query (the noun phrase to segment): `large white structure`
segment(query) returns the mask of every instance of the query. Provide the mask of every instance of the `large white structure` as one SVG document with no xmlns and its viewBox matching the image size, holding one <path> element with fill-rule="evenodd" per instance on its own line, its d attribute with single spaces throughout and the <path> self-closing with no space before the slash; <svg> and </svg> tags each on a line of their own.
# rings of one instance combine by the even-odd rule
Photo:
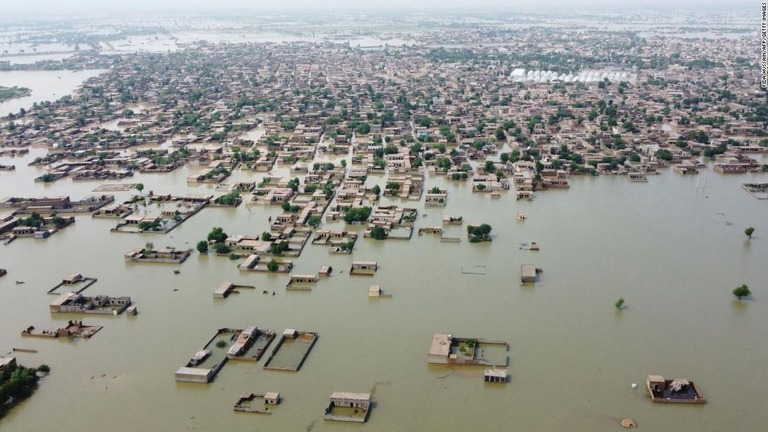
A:
<svg viewBox="0 0 768 432">
<path fill-rule="evenodd" d="M 607 78 L 611 82 L 621 81 L 634 82 L 637 78 L 637 74 L 633 72 L 604 70 L 584 70 L 575 74 L 571 72 L 567 74 L 544 70 L 528 70 L 521 68 L 516 68 L 509 74 L 509 79 L 516 82 L 533 82 L 538 83 L 561 82 L 582 82 L 586 83 L 602 81 Z"/>
</svg>

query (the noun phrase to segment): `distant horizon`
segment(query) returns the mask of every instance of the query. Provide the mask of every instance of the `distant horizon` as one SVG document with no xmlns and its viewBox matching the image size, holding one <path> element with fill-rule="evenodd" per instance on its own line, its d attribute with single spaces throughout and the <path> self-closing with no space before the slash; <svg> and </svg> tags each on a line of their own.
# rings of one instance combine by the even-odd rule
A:
<svg viewBox="0 0 768 432">
<path fill-rule="evenodd" d="M 582 11 L 631 12 L 654 11 L 686 11 L 719 12 L 755 10 L 758 21 L 759 2 L 740 0 L 734 2 L 712 1 L 672 0 L 668 1 L 652 0 L 647 1 L 633 0 L 619 4 L 598 0 L 577 1 L 573 0 L 560 0 L 542 5 L 534 5 L 520 1 L 477 0 L 471 3 L 455 0 L 422 0 L 416 4 L 399 0 L 386 1 L 378 0 L 326 0 L 321 2 L 305 0 L 279 2 L 259 0 L 223 0 L 216 3 L 200 0 L 135 0 L 131 2 L 108 0 L 29 0 L 6 11 L 0 21 L 22 19 L 103 16 L 152 16 L 174 14 L 182 16 L 204 14 L 226 15 L 231 13 L 254 12 L 284 13 L 311 12 L 342 13 L 346 12 L 363 13 L 368 11 L 373 14 L 405 12 L 470 12 L 474 16 L 503 11 L 513 12 Z"/>
</svg>

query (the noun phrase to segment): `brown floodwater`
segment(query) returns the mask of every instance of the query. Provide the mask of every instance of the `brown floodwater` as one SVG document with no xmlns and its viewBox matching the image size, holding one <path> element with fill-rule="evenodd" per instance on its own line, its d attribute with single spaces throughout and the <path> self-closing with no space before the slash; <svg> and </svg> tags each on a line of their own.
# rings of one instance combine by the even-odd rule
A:
<svg viewBox="0 0 768 432">
<path fill-rule="evenodd" d="M 0 421 L 2 431 L 155 430 L 319 430 L 424 431 L 437 430 L 616 431 L 623 417 L 632 417 L 644 430 L 667 431 L 762 430 L 768 419 L 764 404 L 768 380 L 768 285 L 768 201 L 758 201 L 739 187 L 743 181 L 768 181 L 764 174 L 680 176 L 669 170 L 643 184 L 631 183 L 625 177 L 571 178 L 572 189 L 538 193 L 534 202 L 515 201 L 513 193 L 498 199 L 471 192 L 471 185 L 430 178 L 425 185 L 449 188 L 446 208 L 425 208 L 423 201 L 383 200 L 419 209 L 416 227 L 441 226 L 442 215 L 464 216 L 465 226 L 449 228 L 446 235 L 463 237 L 461 243 L 444 243 L 434 236 L 414 236 L 410 241 L 359 239 L 351 256 L 328 254 L 326 247 L 307 244 L 295 264 L 296 273 L 314 273 L 323 265 L 333 266 L 332 278 L 323 278 L 309 291 L 285 291 L 288 275 L 243 273 L 227 257 L 193 255 L 181 265 L 124 263 L 123 254 L 150 241 L 157 247 L 193 248 L 216 225 L 230 234 L 260 234 L 280 211 L 279 207 L 206 208 L 166 236 L 109 233 L 116 221 L 79 216 L 76 223 L 46 240 L 21 239 L 0 248 L 0 266 L 9 270 L 0 280 L 0 353 L 18 347 L 39 350 L 36 354 L 16 353 L 21 365 L 49 364 L 52 370 L 33 395 Z M 298 373 L 264 370 L 262 363 L 229 361 L 212 384 L 175 383 L 174 374 L 220 327 L 241 328 L 250 325 L 281 332 L 287 328 L 317 332 L 320 337 Z M 21 338 L 20 331 L 31 324 L 43 330 L 63 326 L 72 315 L 50 315 L 48 290 L 72 272 L 99 279 L 85 294 L 131 295 L 140 312 L 136 317 L 83 316 L 84 323 L 105 326 L 93 339 L 76 341 Z M 426 364 L 428 346 L 434 332 L 508 341 L 508 362 L 509 384 L 484 384 L 482 367 L 454 367 Z M 45 151 L 34 148 L 29 156 L 0 159 L 1 164 L 16 164 L 17 172 L 0 172 L 0 196 L 88 196 L 100 183 L 62 180 L 50 185 L 32 182 L 43 170 L 25 165 Z M 652 405 L 643 387 L 648 373 L 695 380 L 709 402 L 703 406 Z M 366 426 L 325 422 L 322 417 L 332 391 L 373 392 L 375 404 Z M 187 186 L 186 175 L 200 167 L 186 167 L 167 175 L 140 175 L 123 182 L 141 182 L 156 192 L 215 194 L 213 185 Z M 270 416 L 241 415 L 231 411 L 241 393 L 279 391 L 283 400 Z M 492 243 L 472 244 L 463 239 L 467 224 L 491 223 Z M 213 290 L 224 280 L 257 287 L 222 300 L 212 298 Z M 373 277 L 347 275 L 352 260 L 377 260 L 380 268 Z M 528 262 L 544 270 L 537 285 L 520 286 L 520 265 Z M 746 282 L 753 290 L 753 300 L 736 301 L 730 290 Z M 378 284 L 391 299 L 368 299 L 368 286 Z M 264 174 L 238 171 L 233 178 L 259 180 Z M 321 226 L 336 230 L 363 230 L 337 222 Z M 520 244 L 538 242 L 540 252 L 520 250 Z M 747 225 L 757 228 L 750 242 L 742 232 Z M 371 176 L 367 184 L 385 185 L 384 176 Z M 613 303 L 623 296 L 626 308 L 616 312 Z M 134 192 L 115 192 L 121 202 Z M 517 212 L 525 212 L 527 220 L 517 221 Z"/>
</svg>

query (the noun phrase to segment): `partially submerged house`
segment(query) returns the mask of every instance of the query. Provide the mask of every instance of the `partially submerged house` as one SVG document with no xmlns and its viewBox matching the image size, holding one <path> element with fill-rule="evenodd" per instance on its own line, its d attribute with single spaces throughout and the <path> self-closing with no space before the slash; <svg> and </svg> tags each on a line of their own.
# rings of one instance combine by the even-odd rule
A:
<svg viewBox="0 0 768 432">
<path fill-rule="evenodd" d="M 112 297 L 104 295 L 100 295 L 92 297 L 88 297 L 76 292 L 70 292 L 59 295 L 49 306 L 50 313 L 66 313 L 118 315 L 127 309 L 131 304 L 131 298 L 127 296 L 119 297 Z"/>
<path fill-rule="evenodd" d="M 377 261 L 353 261 L 349 273 L 351 275 L 367 275 L 372 276 L 377 270 Z"/>
<path fill-rule="evenodd" d="M 521 283 L 532 283 L 536 281 L 536 276 L 541 270 L 536 267 L 535 265 L 531 264 L 522 264 L 521 267 Z"/>
<path fill-rule="evenodd" d="M 704 397 L 694 382 L 689 380 L 680 378 L 669 380 L 660 375 L 648 375 L 646 383 L 652 402 L 671 403 L 702 404 L 706 402 Z"/>
<path fill-rule="evenodd" d="M 366 423 L 372 403 L 372 397 L 371 393 L 335 392 L 331 394 L 329 404 L 326 409 L 324 418 L 327 420 Z"/>
<path fill-rule="evenodd" d="M 491 368 L 493 369 L 485 369 L 484 374 L 484 382 L 489 383 L 507 383 L 507 369 Z"/>
<path fill-rule="evenodd" d="M 259 394 L 250 392 L 246 392 L 241 395 L 234 407 L 234 411 L 243 412 L 263 414 L 270 414 L 272 413 L 266 405 L 278 405 L 280 398 L 280 394 L 276 392 L 268 392 L 264 394 Z M 263 404 L 258 404 L 259 400 L 263 401 Z"/>
<path fill-rule="evenodd" d="M 454 337 L 452 334 L 434 333 L 428 352 L 428 363 L 435 364 L 476 365 L 497 366 L 502 363 L 506 365 L 508 360 L 506 355 L 497 362 L 491 362 L 486 359 L 482 345 L 496 345 L 502 347 L 505 352 L 508 348 L 507 341 Z"/>
<path fill-rule="evenodd" d="M 318 338 L 318 334 L 315 332 L 299 331 L 294 329 L 286 329 L 269 357 L 265 362 L 264 369 L 291 371 L 298 371 L 302 366 Z"/>
</svg>

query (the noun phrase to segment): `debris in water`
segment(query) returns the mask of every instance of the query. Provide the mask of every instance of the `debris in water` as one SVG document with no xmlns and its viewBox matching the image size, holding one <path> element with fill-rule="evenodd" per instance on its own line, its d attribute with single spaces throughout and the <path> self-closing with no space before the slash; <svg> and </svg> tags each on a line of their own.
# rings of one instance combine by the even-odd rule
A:
<svg viewBox="0 0 768 432">
<path fill-rule="evenodd" d="M 624 428 L 635 428 L 637 427 L 637 423 L 632 419 L 628 418 L 625 418 L 621 420 L 621 426 Z"/>
</svg>

